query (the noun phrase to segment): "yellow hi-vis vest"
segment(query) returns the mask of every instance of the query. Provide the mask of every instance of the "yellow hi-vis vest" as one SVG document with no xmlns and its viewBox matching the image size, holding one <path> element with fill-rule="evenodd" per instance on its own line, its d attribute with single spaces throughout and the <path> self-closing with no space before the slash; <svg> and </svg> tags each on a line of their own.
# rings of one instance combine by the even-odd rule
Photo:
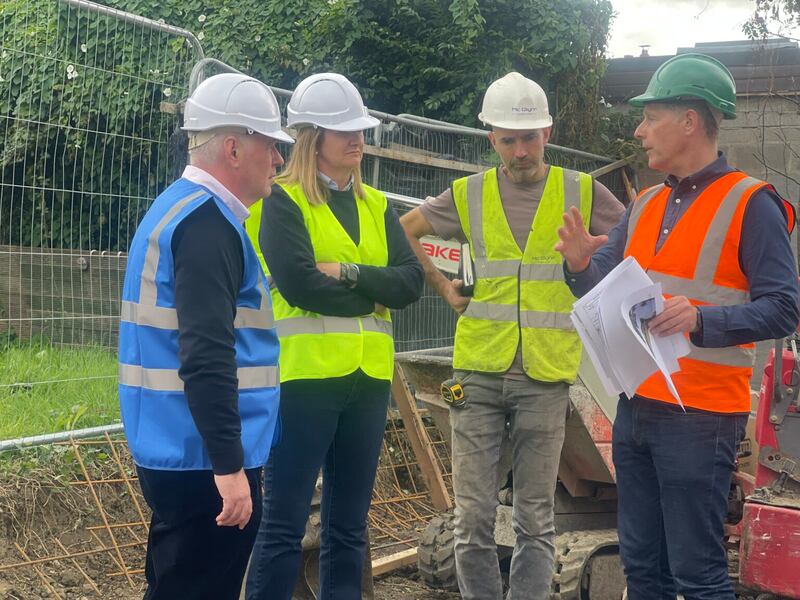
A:
<svg viewBox="0 0 800 600">
<path fill-rule="evenodd" d="M 577 373 L 583 347 L 569 317 L 575 298 L 564 281 L 561 255 L 553 249 L 558 241 L 557 230 L 563 223 L 563 213 L 573 205 L 579 208 L 585 223 L 589 224 L 592 202 L 592 177 L 586 174 L 551 166 L 523 253 L 516 243 L 504 213 L 495 169 L 456 180 L 452 187 L 455 204 L 475 265 L 476 282 L 472 299 L 457 323 L 453 364 L 455 369 L 495 373 L 505 373 L 513 362 L 521 336 L 523 368 L 530 378 L 545 382 L 573 382 Z"/>
<path fill-rule="evenodd" d="M 345 376 L 360 368 L 371 378 L 392 380 L 394 351 L 391 318 L 388 311 L 353 318 L 326 316 L 291 306 L 273 283 L 270 289 L 275 320 L 281 345 L 280 362 L 280 382 L 302 379 L 320 379 Z M 384 214 L 387 208 L 387 198 L 379 191 L 364 184 L 365 198 L 356 200 L 360 231 L 359 245 L 355 245 L 327 204 L 315 205 L 309 203 L 299 184 L 281 184 L 284 190 L 300 209 L 313 246 L 315 262 L 355 263 L 380 267 L 388 265 L 388 253 Z M 269 271 L 261 253 L 258 238 L 260 229 L 262 201 L 250 206 L 250 216 L 244 224 L 268 277 Z"/>
</svg>

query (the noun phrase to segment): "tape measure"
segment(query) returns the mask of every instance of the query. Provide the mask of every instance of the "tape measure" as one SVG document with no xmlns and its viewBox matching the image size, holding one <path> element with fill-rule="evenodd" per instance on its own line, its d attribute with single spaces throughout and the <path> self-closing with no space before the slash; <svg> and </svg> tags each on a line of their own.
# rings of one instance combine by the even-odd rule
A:
<svg viewBox="0 0 800 600">
<path fill-rule="evenodd" d="M 466 405 L 465 393 L 460 380 L 456 378 L 452 378 L 442 382 L 440 389 L 441 395 L 445 403 L 454 408 L 460 408 Z"/>
</svg>

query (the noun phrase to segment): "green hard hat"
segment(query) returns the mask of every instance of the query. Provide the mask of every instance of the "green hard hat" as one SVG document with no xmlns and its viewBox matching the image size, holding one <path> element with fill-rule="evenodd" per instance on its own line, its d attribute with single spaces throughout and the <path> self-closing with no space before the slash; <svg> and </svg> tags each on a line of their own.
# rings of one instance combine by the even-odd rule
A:
<svg viewBox="0 0 800 600">
<path fill-rule="evenodd" d="M 719 61 L 709 56 L 696 53 L 678 55 L 664 62 L 654 73 L 644 93 L 629 100 L 630 105 L 641 107 L 650 102 L 663 102 L 693 99 L 700 99 L 722 112 L 725 119 L 732 119 L 736 117 L 735 109 L 736 93 L 734 80 L 728 69 Z"/>
</svg>

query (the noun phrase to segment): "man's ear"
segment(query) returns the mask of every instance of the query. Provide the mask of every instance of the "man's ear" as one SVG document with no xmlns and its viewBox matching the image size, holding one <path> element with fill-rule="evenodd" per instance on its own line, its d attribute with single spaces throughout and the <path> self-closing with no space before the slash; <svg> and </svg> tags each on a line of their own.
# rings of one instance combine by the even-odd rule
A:
<svg viewBox="0 0 800 600">
<path fill-rule="evenodd" d="M 548 126 L 548 127 L 542 129 L 542 133 L 543 141 L 544 144 L 547 144 L 551 134 L 552 130 L 552 126 Z"/>
<path fill-rule="evenodd" d="M 687 135 L 691 135 L 699 129 L 703 130 L 703 122 L 698 112 L 692 108 L 688 108 L 685 113 L 684 118 L 684 130 Z"/>
<path fill-rule="evenodd" d="M 237 137 L 229 134 L 223 141 L 223 150 L 224 156 L 227 161 L 237 161 L 241 150 L 239 141 Z"/>
</svg>

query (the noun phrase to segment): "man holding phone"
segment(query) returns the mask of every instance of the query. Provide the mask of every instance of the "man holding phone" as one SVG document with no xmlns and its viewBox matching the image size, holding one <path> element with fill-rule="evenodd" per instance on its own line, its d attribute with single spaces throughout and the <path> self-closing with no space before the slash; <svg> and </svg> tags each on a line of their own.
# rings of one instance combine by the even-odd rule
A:
<svg viewBox="0 0 800 600">
<path fill-rule="evenodd" d="M 451 188 L 400 218 L 425 271 L 427 281 L 460 315 L 456 331 L 453 366 L 463 388 L 466 402 L 451 411 L 455 513 L 455 551 L 459 588 L 464 599 L 501 600 L 502 588 L 493 533 L 500 481 L 500 447 L 508 425 L 511 444 L 514 494 L 513 525 L 517 537 L 511 567 L 509 599 L 543 599 L 549 597 L 555 550 L 554 495 L 569 398 L 568 388 L 576 378 L 582 347 L 568 315 L 575 299 L 564 282 L 560 256 L 554 249 L 563 212 L 575 206 L 596 234 L 603 235 L 618 221 L 625 208 L 609 191 L 586 174 L 546 164 L 543 157 L 552 126 L 545 91 L 533 81 L 513 71 L 488 86 L 479 120 L 492 128 L 488 135 L 502 166 L 454 181 Z M 462 279 L 448 280 L 432 264 L 417 240 L 430 234 L 467 243 L 475 278 L 472 297 L 463 294 Z"/>
</svg>

